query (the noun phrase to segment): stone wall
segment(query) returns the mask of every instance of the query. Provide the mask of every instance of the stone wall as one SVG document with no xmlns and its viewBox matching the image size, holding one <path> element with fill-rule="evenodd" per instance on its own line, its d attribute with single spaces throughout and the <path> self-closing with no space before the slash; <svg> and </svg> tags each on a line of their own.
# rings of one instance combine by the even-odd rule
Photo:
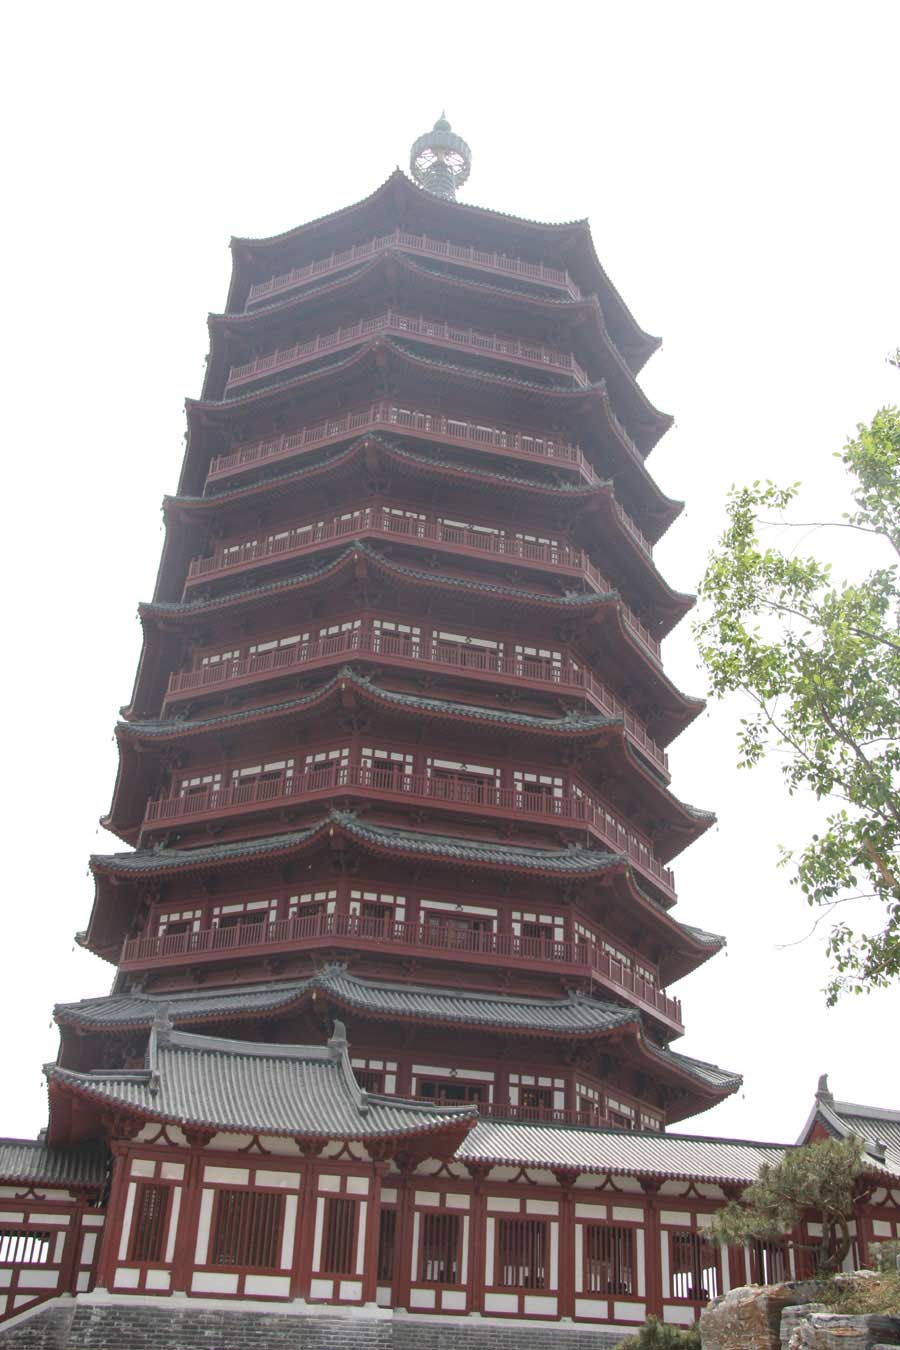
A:
<svg viewBox="0 0 900 1350">
<path fill-rule="evenodd" d="M 254 1311 L 161 1303 L 156 1306 L 128 1300 L 100 1303 L 68 1298 L 50 1302 L 0 1331 L 0 1350 L 121 1350 L 125 1347 L 138 1347 L 142 1350 L 611 1350 L 623 1337 L 618 1333 L 573 1325 L 552 1324 L 523 1326 L 521 1322 L 420 1319 L 361 1313 L 350 1316 L 294 1314 L 281 1310 Z"/>
</svg>

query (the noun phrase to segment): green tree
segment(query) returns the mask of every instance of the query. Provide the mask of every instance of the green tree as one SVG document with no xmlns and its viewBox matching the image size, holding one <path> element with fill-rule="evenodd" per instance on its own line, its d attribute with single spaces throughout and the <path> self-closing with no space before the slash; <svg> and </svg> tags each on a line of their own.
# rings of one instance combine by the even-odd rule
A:
<svg viewBox="0 0 900 1350">
<path fill-rule="evenodd" d="M 787 1150 L 781 1163 L 762 1165 L 758 1180 L 747 1188 L 741 1202 L 732 1201 L 715 1217 L 711 1231 L 713 1238 L 723 1244 L 746 1245 L 756 1240 L 776 1238 L 788 1234 L 806 1216 L 822 1226 L 820 1243 L 810 1245 L 814 1254 L 816 1274 L 825 1274 L 840 1269 L 851 1245 L 849 1226 L 858 1179 L 864 1169 L 861 1142 L 852 1137 L 842 1140 L 828 1139 Z"/>
<path fill-rule="evenodd" d="M 839 456 L 849 476 L 852 506 L 838 522 L 815 522 L 765 518 L 793 506 L 800 485 L 781 488 L 771 482 L 733 489 L 728 499 L 728 525 L 710 559 L 700 587 L 702 610 L 694 632 L 716 697 L 741 690 L 753 703 L 752 713 L 740 723 L 739 764 L 750 768 L 777 750 L 790 794 L 806 788 L 827 804 L 824 825 L 799 851 L 783 851 L 782 862 L 794 864 L 794 880 L 811 906 L 827 907 L 834 915 L 827 947 L 834 967 L 826 989 L 829 1005 L 843 993 L 887 985 L 900 975 L 900 737 L 900 410 L 887 406 L 867 426 L 862 424 Z M 830 563 L 762 544 L 759 533 L 771 524 L 849 531 L 860 556 L 879 565 L 855 568 L 858 580 L 834 580 Z M 834 907 L 853 899 L 875 900 L 876 921 L 859 931 L 834 913 Z M 900 366 L 900 348 L 891 361 Z"/>
</svg>

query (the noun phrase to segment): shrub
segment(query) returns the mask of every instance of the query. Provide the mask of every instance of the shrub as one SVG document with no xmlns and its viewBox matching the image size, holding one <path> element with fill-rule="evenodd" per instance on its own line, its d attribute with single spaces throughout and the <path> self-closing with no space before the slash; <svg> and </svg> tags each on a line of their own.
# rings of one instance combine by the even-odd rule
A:
<svg viewBox="0 0 900 1350">
<path fill-rule="evenodd" d="M 662 1323 L 652 1316 L 636 1335 L 627 1338 L 620 1342 L 616 1350 L 700 1350 L 701 1345 L 699 1327 L 698 1323 L 686 1330 Z"/>
</svg>

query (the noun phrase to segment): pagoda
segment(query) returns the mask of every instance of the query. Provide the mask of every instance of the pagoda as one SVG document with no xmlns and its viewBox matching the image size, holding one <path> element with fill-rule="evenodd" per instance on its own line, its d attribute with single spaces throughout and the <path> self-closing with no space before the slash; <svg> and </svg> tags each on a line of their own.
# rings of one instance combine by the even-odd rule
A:
<svg viewBox="0 0 900 1350">
<path fill-rule="evenodd" d="M 131 700 L 116 731 L 121 761 L 106 824 L 128 850 L 92 858 L 96 902 L 80 943 L 116 969 L 110 995 L 56 1007 L 61 1052 L 49 1067 L 50 1126 L 40 1141 L 0 1149 L 4 1201 L 18 1205 L 0 1249 L 12 1272 L 2 1313 L 11 1318 L 60 1292 L 281 1304 L 634 1327 L 652 1313 L 689 1324 L 708 1297 L 752 1275 L 750 1253 L 719 1251 L 703 1235 L 713 1212 L 779 1150 L 664 1133 L 737 1089 L 739 1076 L 679 1052 L 683 1008 L 670 987 L 723 947 L 723 939 L 676 919 L 672 861 L 714 821 L 672 792 L 666 748 L 702 709 L 666 676 L 659 644 L 693 604 L 659 574 L 652 549 L 682 509 L 651 478 L 646 459 L 671 422 L 644 395 L 635 377 L 660 343 L 640 328 L 596 258 L 587 224 L 544 225 L 456 202 L 472 154 L 443 117 L 413 145 L 409 176 L 398 170 L 367 200 L 269 240 L 236 239 L 226 312 L 209 316 L 210 350 L 201 398 L 187 400 L 188 437 L 178 493 L 164 499 L 166 534 L 154 597 L 139 607 L 144 643 Z"/>
</svg>

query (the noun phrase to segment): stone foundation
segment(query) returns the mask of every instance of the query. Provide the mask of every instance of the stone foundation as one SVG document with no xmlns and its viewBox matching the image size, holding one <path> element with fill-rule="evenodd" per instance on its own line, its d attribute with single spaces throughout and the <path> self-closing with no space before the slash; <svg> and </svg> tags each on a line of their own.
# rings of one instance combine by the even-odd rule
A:
<svg viewBox="0 0 900 1350">
<path fill-rule="evenodd" d="M 612 1350 L 627 1333 L 559 1323 L 525 1326 L 517 1321 L 417 1318 L 363 1309 L 337 1317 L 332 1313 L 293 1312 L 282 1305 L 264 1310 L 201 1306 L 195 1301 L 138 1302 L 133 1299 L 94 1301 L 89 1297 L 54 1299 L 0 1329 L 0 1350 L 191 1350 Z"/>
</svg>

